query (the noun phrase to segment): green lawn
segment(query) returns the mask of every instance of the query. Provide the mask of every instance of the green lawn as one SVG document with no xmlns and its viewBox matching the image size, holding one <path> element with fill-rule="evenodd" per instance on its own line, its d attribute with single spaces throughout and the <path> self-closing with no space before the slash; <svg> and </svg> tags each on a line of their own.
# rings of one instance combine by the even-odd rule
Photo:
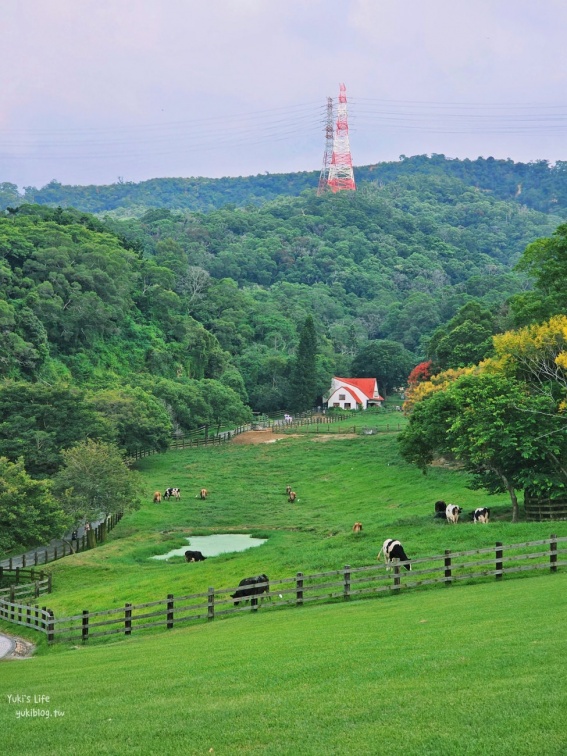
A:
<svg viewBox="0 0 567 756">
<path fill-rule="evenodd" d="M 150 631 L 76 645 L 61 643 L 48 647 L 44 637 L 22 629 L 21 635 L 40 642 L 34 659 L 0 663 L 0 750 L 12 756 L 27 754 L 345 754 L 564 754 L 567 750 L 565 627 L 567 623 L 567 571 L 557 573 L 414 591 L 397 596 L 238 615 L 166 631 Z M 60 616 L 142 602 L 236 584 L 242 576 L 265 572 L 272 578 L 373 563 L 384 538 L 399 537 L 412 559 L 437 553 L 548 537 L 551 532 L 567 536 L 567 523 L 511 523 L 508 499 L 468 490 L 464 474 L 447 466 L 433 467 L 427 477 L 399 459 L 393 433 L 349 438 L 290 437 L 273 443 L 188 449 L 145 458 L 138 464 L 147 489 L 143 508 L 119 522 L 105 546 L 52 563 L 54 593 L 43 600 Z M 155 562 L 148 557 L 183 544 L 183 535 L 232 531 L 268 536 L 267 544 L 243 553 L 221 556 L 196 564 Z M 481 504 L 493 508 L 493 521 L 485 527 L 465 521 L 454 527 L 432 518 L 433 504 L 439 498 L 462 505 L 466 512 Z M 182 501 L 153 505 L 152 492 L 171 485 L 181 487 Z M 48 709 L 51 718 L 17 717 L 18 710 Z M 290 505 L 284 492 L 288 482 L 298 492 L 298 501 Z M 30 704 L 10 702 L 8 695 L 32 696 Z M 363 522 L 364 532 L 356 537 L 350 530 L 355 519 Z M 205 503 L 195 497 L 201 486 L 211 491 Z M 33 695 L 49 696 L 51 701 L 33 704 Z M 0 624 L 8 632 L 19 631 L 12 625 Z"/>
<path fill-rule="evenodd" d="M 567 752 L 567 705 L 565 635 L 567 620 L 567 573 L 438 590 L 341 605 L 321 605 L 239 617 L 153 635 L 141 635 L 117 642 L 83 647 L 61 645 L 28 661 L 0 663 L 0 728 L 3 754 L 17 755 L 104 754 L 337 754 L 474 755 L 563 754 Z M 11 703 L 7 696 L 50 696 L 49 703 Z M 50 711 L 50 718 L 17 718 L 17 712 L 35 708 Z"/>
</svg>

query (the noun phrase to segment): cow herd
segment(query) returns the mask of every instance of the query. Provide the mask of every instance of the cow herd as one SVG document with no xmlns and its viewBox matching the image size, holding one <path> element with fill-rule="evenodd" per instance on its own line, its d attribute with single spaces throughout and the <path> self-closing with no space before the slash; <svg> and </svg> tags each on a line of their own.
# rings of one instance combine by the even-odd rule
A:
<svg viewBox="0 0 567 756">
<path fill-rule="evenodd" d="M 264 574 L 243 578 L 235 592 L 231 596 L 234 600 L 234 605 L 238 606 L 240 602 L 249 600 L 251 605 L 255 607 L 258 603 L 258 598 L 270 598 L 270 585 L 268 575 Z M 392 565 L 401 564 L 406 570 L 411 571 L 411 562 L 399 540 L 391 539 L 386 539 L 377 557 L 378 561 L 383 556 L 387 571 Z M 441 501 L 435 502 L 434 517 L 443 519 L 449 524 L 457 524 L 463 511 L 461 507 Z M 155 491 L 153 498 L 154 504 L 171 498 L 180 499 L 180 488 L 168 487 L 162 496 L 161 492 Z M 474 523 L 489 524 L 490 510 L 485 507 L 479 507 L 469 514 Z M 185 555 L 186 562 L 198 562 L 203 561 L 207 558 L 200 551 L 186 550 Z M 292 485 L 287 485 L 286 494 L 290 503 L 296 502 L 297 498 L 296 492 L 292 490 Z M 362 530 L 362 522 L 356 521 L 352 528 L 352 533 L 359 534 Z M 208 493 L 207 488 L 202 488 L 196 497 L 206 501 Z"/>
<path fill-rule="evenodd" d="M 453 504 L 447 504 L 441 500 L 435 503 L 435 518 L 445 519 L 447 523 L 453 524 L 457 524 L 463 511 L 461 507 Z M 490 510 L 485 507 L 479 507 L 469 514 L 469 518 L 475 523 L 489 524 Z"/>
</svg>

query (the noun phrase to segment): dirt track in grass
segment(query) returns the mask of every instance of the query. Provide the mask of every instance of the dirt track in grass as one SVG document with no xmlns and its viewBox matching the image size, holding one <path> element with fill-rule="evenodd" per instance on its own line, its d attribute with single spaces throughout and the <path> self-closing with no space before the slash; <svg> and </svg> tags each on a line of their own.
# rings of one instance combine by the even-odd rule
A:
<svg viewBox="0 0 567 756">
<path fill-rule="evenodd" d="M 232 439 L 231 443 L 236 444 L 253 444 L 272 443 L 278 440 L 303 437 L 307 434 L 280 434 L 274 433 L 269 430 L 264 431 L 251 431 L 245 432 L 236 436 Z M 322 433 L 318 434 L 314 434 L 310 440 L 317 441 L 328 441 L 334 439 L 345 439 L 356 438 L 356 434 L 345 434 Z"/>
</svg>

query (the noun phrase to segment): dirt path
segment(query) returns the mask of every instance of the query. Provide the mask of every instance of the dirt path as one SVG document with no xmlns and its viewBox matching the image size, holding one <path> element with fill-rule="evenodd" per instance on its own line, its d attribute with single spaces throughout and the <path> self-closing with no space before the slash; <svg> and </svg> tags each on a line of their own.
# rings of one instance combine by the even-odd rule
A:
<svg viewBox="0 0 567 756">
<path fill-rule="evenodd" d="M 301 438 L 308 437 L 310 440 L 322 442 L 333 440 L 339 440 L 357 438 L 357 435 L 352 433 L 339 434 L 335 433 L 315 433 L 281 434 L 275 433 L 270 430 L 262 430 L 260 431 L 250 431 L 242 433 L 234 437 L 231 442 L 233 444 L 252 444 L 273 443 L 278 440 L 292 438 Z"/>
</svg>

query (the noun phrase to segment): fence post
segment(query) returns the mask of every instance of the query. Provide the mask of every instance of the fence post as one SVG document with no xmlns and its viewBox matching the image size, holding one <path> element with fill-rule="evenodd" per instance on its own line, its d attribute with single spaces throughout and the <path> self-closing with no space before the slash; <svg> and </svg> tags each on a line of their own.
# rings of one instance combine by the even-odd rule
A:
<svg viewBox="0 0 567 756">
<path fill-rule="evenodd" d="M 54 547 L 54 561 L 57 560 L 58 556 L 57 558 L 57 547 Z"/>
<path fill-rule="evenodd" d="M 448 578 L 445 583 L 447 585 L 451 585 L 451 580 L 452 574 L 451 565 L 452 561 L 450 556 L 451 552 L 450 550 L 445 550 L 445 557 L 444 562 L 445 570 L 444 574 L 445 578 Z"/>
<path fill-rule="evenodd" d="M 344 599 L 346 600 L 350 599 L 351 577 L 350 569 L 351 569 L 350 565 L 344 565 Z"/>
<path fill-rule="evenodd" d="M 31 618 L 31 606 L 29 605 L 27 606 L 26 615 L 26 626 L 30 626 L 32 625 Z"/>
<path fill-rule="evenodd" d="M 35 605 L 34 608 L 35 627 L 37 627 L 39 623 L 39 609 L 38 605 Z"/>
<path fill-rule="evenodd" d="M 38 564 L 38 553 L 36 549 L 34 556 L 34 566 L 37 566 Z"/>
<path fill-rule="evenodd" d="M 89 628 L 89 614 L 88 610 L 82 610 L 82 626 L 81 630 L 82 634 L 82 642 L 88 640 Z"/>
<path fill-rule="evenodd" d="M 26 555 L 25 552 L 22 556 L 22 563 L 21 565 L 24 569 L 26 566 Z"/>
<path fill-rule="evenodd" d="M 393 570 L 394 568 L 393 590 L 397 591 L 399 590 L 401 585 L 400 568 L 398 564 L 395 564 Z"/>
<path fill-rule="evenodd" d="M 550 537 L 550 572 L 557 572 L 557 535 L 553 533 Z"/>
<path fill-rule="evenodd" d="M 168 594 L 167 599 L 168 599 L 167 604 L 167 628 L 169 629 L 173 628 L 174 624 L 174 600 L 173 594 Z"/>
<path fill-rule="evenodd" d="M 12 558 L 11 556 L 9 559 L 9 566 L 8 568 L 11 572 L 13 568 Z"/>
<path fill-rule="evenodd" d="M 125 605 L 125 635 L 131 635 L 131 622 L 132 608 L 131 610 L 132 604 L 127 602 Z"/>
<path fill-rule="evenodd" d="M 208 587 L 207 604 L 207 620 L 210 621 L 214 619 L 214 604 L 215 592 L 214 587 Z"/>
<path fill-rule="evenodd" d="M 303 572 L 298 572 L 296 576 L 296 605 L 303 605 Z"/>
<path fill-rule="evenodd" d="M 47 626 L 47 639 L 49 643 L 53 642 L 55 634 L 54 625 L 54 615 L 52 610 L 47 610 L 49 616 Z"/>
<path fill-rule="evenodd" d="M 35 581 L 34 596 L 34 598 L 38 598 L 40 594 L 39 583 L 39 581 Z"/>
<path fill-rule="evenodd" d="M 19 566 L 18 568 L 17 566 L 15 569 L 15 583 L 19 585 L 20 570 Z"/>
<path fill-rule="evenodd" d="M 50 593 L 52 592 L 52 574 L 51 572 L 47 574 L 48 584 L 48 588 L 47 592 Z"/>
<path fill-rule="evenodd" d="M 495 564 L 497 574 L 495 576 L 497 580 L 502 578 L 503 561 L 502 563 L 503 555 L 503 549 L 501 548 L 503 544 L 500 542 L 496 542 L 496 566 Z"/>
<path fill-rule="evenodd" d="M 2 565 L 0 565 L 0 582 L 2 581 L 3 577 L 3 571 L 4 569 Z"/>
</svg>

